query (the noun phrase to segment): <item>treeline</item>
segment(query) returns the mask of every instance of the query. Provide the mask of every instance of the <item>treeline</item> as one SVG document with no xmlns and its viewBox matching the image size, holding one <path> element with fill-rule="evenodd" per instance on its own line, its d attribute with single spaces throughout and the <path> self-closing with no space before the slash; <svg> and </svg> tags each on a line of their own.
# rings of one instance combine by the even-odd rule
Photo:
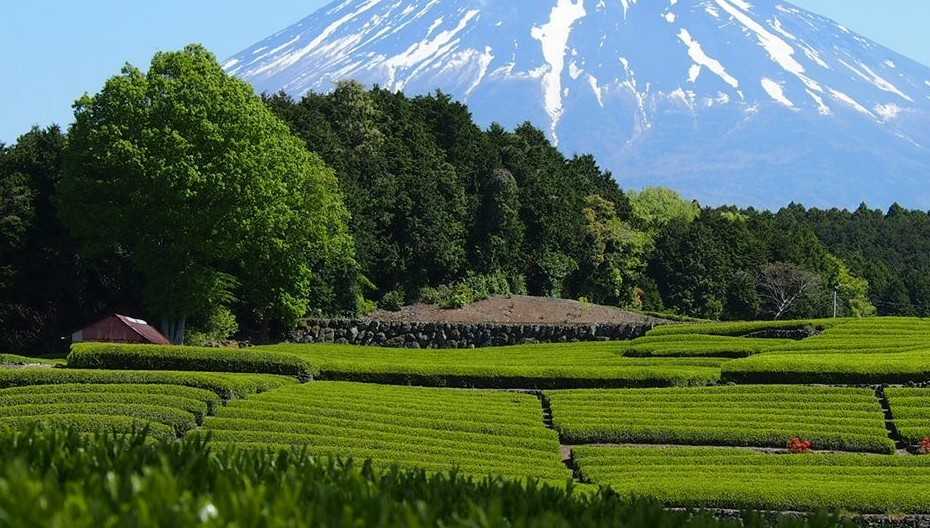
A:
<svg viewBox="0 0 930 528">
<path fill-rule="evenodd" d="M 413 98 L 376 88 L 369 91 L 355 83 L 341 83 L 331 95 L 310 94 L 298 103 L 283 94 L 266 98 L 266 103 L 304 140 L 308 149 L 320 155 L 338 176 L 351 219 L 361 271 L 372 285 L 371 297 L 415 302 L 425 287 L 456 283 L 472 277 L 501 277 L 514 291 L 575 298 L 585 296 L 602 303 L 630 303 L 646 240 L 621 219 L 630 217 L 631 204 L 610 173 L 602 170 L 591 156 L 564 157 L 547 139 L 544 133 L 528 124 L 509 132 L 496 125 L 483 132 L 474 122 L 467 108 L 443 94 Z"/>
<path fill-rule="evenodd" d="M 440 284 L 450 306 L 475 297 L 468 290 L 485 290 L 571 298 L 710 319 L 741 319 L 831 316 L 835 297 L 837 315 L 930 315 L 928 265 L 930 254 L 930 214 L 893 207 L 887 215 L 863 206 L 855 212 L 808 210 L 793 204 L 776 213 L 731 207 L 705 208 L 664 188 L 624 193 L 612 174 L 599 168 L 591 156 L 565 157 L 530 123 L 508 132 L 495 124 L 483 131 L 473 121 L 467 107 L 440 93 L 414 98 L 376 88 L 369 91 L 354 83 L 341 83 L 331 95 L 310 94 L 298 102 L 281 93 L 264 100 L 338 175 L 349 207 L 361 270 L 374 286 L 371 297 L 389 306 L 420 300 L 443 302 L 433 288 Z"/>
<path fill-rule="evenodd" d="M 158 53 L 147 73 L 128 66 L 97 93 L 76 103 L 76 121 L 67 134 L 56 127 L 33 130 L 0 150 L 0 351 L 35 353 L 60 349 L 60 338 L 107 311 L 141 312 L 158 322 L 174 338 L 196 343 L 236 336 L 261 340 L 282 335 L 304 314 L 354 315 L 422 300 L 454 307 L 487 295 L 513 293 L 561 297 L 710 319 L 810 317 L 832 315 L 835 296 L 838 315 L 930 314 L 930 215 L 894 207 L 886 213 L 862 207 L 855 212 L 807 210 L 794 204 L 776 213 L 731 208 L 703 208 L 664 188 L 625 193 L 591 156 L 564 157 L 540 130 L 527 123 L 510 132 L 495 124 L 484 130 L 475 124 L 467 107 L 440 93 L 415 98 L 344 82 L 329 94 L 311 94 L 296 102 L 283 94 L 257 98 L 247 85 L 224 74 L 211 54 L 197 45 L 177 53 Z"/>
</svg>

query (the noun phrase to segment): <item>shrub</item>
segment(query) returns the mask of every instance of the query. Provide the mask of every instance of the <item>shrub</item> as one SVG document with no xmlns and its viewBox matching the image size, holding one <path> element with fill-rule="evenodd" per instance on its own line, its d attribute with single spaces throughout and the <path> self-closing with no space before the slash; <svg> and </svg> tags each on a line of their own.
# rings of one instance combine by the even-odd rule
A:
<svg viewBox="0 0 930 528">
<path fill-rule="evenodd" d="M 801 454 L 810 452 L 813 448 L 814 443 L 808 440 L 804 440 L 798 437 L 795 437 L 788 441 L 788 450 L 792 453 L 797 454 Z"/>
<path fill-rule="evenodd" d="M 474 302 L 479 299 L 478 294 L 465 283 L 458 283 L 453 286 L 440 306 L 446 309 L 457 309 L 462 308 Z"/>
<path fill-rule="evenodd" d="M 166 370 L 273 374 L 294 376 L 304 380 L 311 380 L 319 371 L 302 358 L 290 354 L 264 351 L 255 349 L 236 349 L 94 343 L 80 343 L 72 346 L 72 350 L 68 357 L 68 366 L 72 368 L 145 370 Z"/>
<path fill-rule="evenodd" d="M 427 304 L 436 305 L 448 309 L 456 309 L 495 296 L 503 296 L 525 292 L 525 279 L 520 276 L 512 278 L 501 272 L 483 275 L 470 275 L 461 281 L 436 287 L 428 287 L 421 289 L 419 296 L 420 302 Z"/>
<path fill-rule="evenodd" d="M 217 306 L 210 314 L 205 321 L 199 322 L 195 321 L 190 332 L 187 333 L 186 344 L 193 346 L 215 346 L 224 343 L 237 333 L 239 328 L 235 316 L 230 309 L 224 306 Z"/>
<path fill-rule="evenodd" d="M 401 310 L 405 304 L 406 300 L 406 296 L 403 290 L 399 289 L 395 289 L 384 295 L 379 304 L 379 308 L 393 312 L 397 312 Z"/>
</svg>

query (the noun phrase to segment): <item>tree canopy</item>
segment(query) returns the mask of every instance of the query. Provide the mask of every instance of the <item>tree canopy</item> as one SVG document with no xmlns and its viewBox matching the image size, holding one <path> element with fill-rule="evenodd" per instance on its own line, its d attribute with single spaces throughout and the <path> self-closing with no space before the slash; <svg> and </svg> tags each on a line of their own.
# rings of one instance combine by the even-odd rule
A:
<svg viewBox="0 0 930 528">
<path fill-rule="evenodd" d="M 96 95 L 83 97 L 75 104 L 75 123 L 70 131 L 65 171 L 58 190 L 62 217 L 89 255 L 113 252 L 126 254 L 143 278 L 145 305 L 164 320 L 164 327 L 175 341 L 182 340 L 186 318 L 241 299 L 251 309 L 249 315 L 260 321 L 278 320 L 290 324 L 305 313 L 313 300 L 314 278 L 353 267 L 353 243 L 347 227 L 348 216 L 334 175 L 316 155 L 310 153 L 254 94 L 248 85 L 225 74 L 213 55 L 200 46 L 189 46 L 180 52 L 156 53 L 147 72 L 128 65 Z"/>
</svg>

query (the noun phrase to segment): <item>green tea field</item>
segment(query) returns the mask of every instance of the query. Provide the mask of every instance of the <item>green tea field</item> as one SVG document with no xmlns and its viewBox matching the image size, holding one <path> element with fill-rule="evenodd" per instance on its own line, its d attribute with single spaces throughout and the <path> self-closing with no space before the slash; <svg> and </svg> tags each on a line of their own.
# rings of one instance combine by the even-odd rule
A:
<svg viewBox="0 0 930 528">
<path fill-rule="evenodd" d="M 146 445 L 156 442 L 164 449 L 210 449 L 243 457 L 290 456 L 318 460 L 352 460 L 371 471 L 423 470 L 428 475 L 481 479 L 492 476 L 515 485 L 588 498 L 607 492 L 650 500 L 664 507 L 810 512 L 823 511 L 892 515 L 930 514 L 930 457 L 922 456 L 930 444 L 930 332 L 930 321 L 903 317 L 755 323 L 704 323 L 661 326 L 634 341 L 532 345 L 471 350 L 417 350 L 331 345 L 279 345 L 237 349 L 88 344 L 74 345 L 66 361 L 33 361 L 0 355 L 0 438 L 17 438 L 20 446 L 36 428 L 67 431 L 77 441 L 94 442 L 99 434 L 134 435 L 146 429 Z"/>
</svg>

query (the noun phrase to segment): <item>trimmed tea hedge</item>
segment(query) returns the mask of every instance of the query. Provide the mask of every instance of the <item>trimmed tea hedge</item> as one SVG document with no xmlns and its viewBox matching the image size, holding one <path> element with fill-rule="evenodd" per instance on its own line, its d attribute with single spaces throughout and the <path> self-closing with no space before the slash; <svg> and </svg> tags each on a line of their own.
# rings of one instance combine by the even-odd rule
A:
<svg viewBox="0 0 930 528">
<path fill-rule="evenodd" d="M 801 511 L 828 510 L 882 513 L 930 513 L 930 458 L 851 454 L 767 454 L 732 448 L 661 448 L 579 447 L 574 450 L 574 458 L 585 478 L 597 484 L 608 485 L 621 494 L 654 498 L 670 506 Z"/>
<path fill-rule="evenodd" d="M 294 376 L 304 380 L 310 380 L 319 372 L 304 359 L 290 354 L 249 349 L 209 348 L 170 346 L 91 343 L 79 343 L 72 346 L 71 352 L 68 357 L 68 366 L 72 368 L 146 370 L 162 370 L 249 373 L 258 373 Z"/>
<path fill-rule="evenodd" d="M 177 438 L 177 432 L 172 426 L 132 416 L 112 415 L 99 415 L 84 413 L 79 414 L 56 414 L 41 416 L 24 416 L 0 418 L 0 432 L 7 433 L 32 430 L 38 427 L 51 428 L 85 434 L 130 434 L 146 430 L 150 437 L 164 440 Z"/>
<path fill-rule="evenodd" d="M 873 391 L 865 389 L 789 386 L 726 386 L 721 387 L 624 390 L 585 390 L 548 392 L 555 426 L 566 443 L 632 443 L 786 447 L 791 438 L 798 437 L 812 441 L 815 449 L 894 453 L 895 445 L 887 436 L 882 408 Z"/>
<path fill-rule="evenodd" d="M 846 323 L 851 319 L 820 319 L 777 321 L 727 322 L 661 325 L 648 332 L 646 336 L 656 336 L 690 334 L 700 334 L 738 337 L 756 332 L 768 330 L 790 330 L 811 327 L 822 330 Z"/>
<path fill-rule="evenodd" d="M 773 348 L 771 351 L 789 353 L 833 353 L 838 354 L 861 353 L 892 353 L 927 350 L 927 344 L 930 340 L 930 320 L 914 318 L 895 318 L 890 317 L 852 320 L 830 328 L 821 335 Z"/>
<path fill-rule="evenodd" d="M 930 389 L 922 388 L 887 388 L 885 390 L 898 431 L 904 440 L 912 445 L 916 445 L 926 438 L 930 437 Z"/>
<path fill-rule="evenodd" d="M 75 384 L 145 384 L 180 385 L 211 390 L 224 399 L 240 398 L 250 394 L 266 391 L 297 382 L 294 378 L 260 374 L 232 374 L 189 372 L 159 371 L 93 370 L 45 368 L 24 368 L 22 369 L 0 369 L 0 389 L 4 388 L 40 385 Z"/>
<path fill-rule="evenodd" d="M 930 381 L 930 351 L 887 353 L 767 353 L 729 362 L 722 366 L 722 376 L 724 381 L 749 384 L 760 383 L 793 384 L 901 384 Z"/>
<path fill-rule="evenodd" d="M 320 379 L 390 384 L 408 384 L 457 387 L 547 389 L 597 387 L 637 387 L 705 385 L 719 381 L 719 371 L 723 358 L 626 358 L 621 355 L 623 343 L 574 343 L 561 345 L 530 345 L 469 350 L 417 350 L 335 345 L 287 344 L 258 348 L 301 356 L 320 368 Z"/>
<path fill-rule="evenodd" d="M 668 334 L 670 335 L 648 336 L 634 340 L 625 345 L 623 352 L 626 357 L 707 357 L 740 358 L 782 347 L 787 347 L 795 341 L 782 339 L 762 339 L 711 335 L 691 334 Z"/>
<path fill-rule="evenodd" d="M 471 474 L 495 474 L 518 478 L 533 477 L 553 481 L 564 481 L 571 475 L 560 461 L 558 436 L 543 425 L 541 405 L 536 397 L 517 393 L 400 387 L 334 382 L 315 382 L 311 384 L 292 386 L 243 400 L 233 402 L 205 421 L 205 430 L 214 441 L 242 446 L 300 446 L 319 456 L 349 456 L 361 459 L 370 458 L 382 464 L 402 464 L 434 470 L 458 469 Z"/>
<path fill-rule="evenodd" d="M 72 399 L 93 398 L 118 398 L 121 394 L 145 395 L 198 401 L 207 406 L 208 412 L 212 413 L 222 402 L 216 392 L 209 390 L 177 385 L 139 384 L 69 384 L 35 385 L 15 387 L 0 389 L 0 402 L 14 402 L 37 403 L 66 394 Z"/>
<path fill-rule="evenodd" d="M 172 385 L 105 384 L 57 384 L 0 389 L 0 428 L 20 428 L 39 423 L 76 427 L 82 432 L 103 432 L 115 430 L 124 433 L 132 429 L 150 426 L 158 434 L 162 434 L 166 426 L 178 437 L 197 426 L 219 403 L 219 397 L 212 391 Z"/>
</svg>

